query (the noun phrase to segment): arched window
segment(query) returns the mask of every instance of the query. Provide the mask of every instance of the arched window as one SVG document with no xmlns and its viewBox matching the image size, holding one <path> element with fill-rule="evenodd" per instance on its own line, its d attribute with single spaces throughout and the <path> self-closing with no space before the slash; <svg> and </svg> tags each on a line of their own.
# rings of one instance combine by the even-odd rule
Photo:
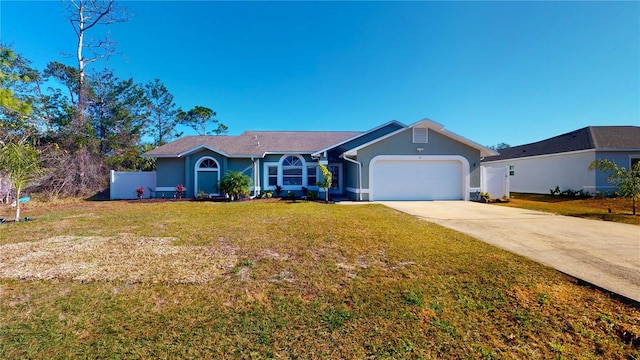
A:
<svg viewBox="0 0 640 360">
<path fill-rule="evenodd" d="M 200 162 L 199 169 L 216 169 L 218 168 L 218 164 L 213 159 L 209 158 L 205 158 Z"/>
<path fill-rule="evenodd" d="M 283 186 L 292 185 L 296 185 L 301 186 L 303 183 L 303 166 L 304 164 L 302 159 L 296 156 L 286 156 L 282 161 Z"/>
</svg>

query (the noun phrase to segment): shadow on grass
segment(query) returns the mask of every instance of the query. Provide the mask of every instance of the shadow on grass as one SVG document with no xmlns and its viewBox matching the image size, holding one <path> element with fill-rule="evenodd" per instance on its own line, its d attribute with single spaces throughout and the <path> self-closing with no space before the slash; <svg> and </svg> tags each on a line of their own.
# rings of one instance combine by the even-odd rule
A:
<svg viewBox="0 0 640 360">
<path fill-rule="evenodd" d="M 570 216 L 591 219 L 606 221 L 623 223 L 634 224 L 638 224 L 640 221 L 640 216 L 631 214 L 609 213 L 577 213 L 573 214 L 570 214 Z"/>
<path fill-rule="evenodd" d="M 515 199 L 531 201 L 550 203 L 559 203 L 563 202 L 579 200 L 588 199 L 588 198 L 574 196 L 556 195 L 539 194 L 521 193 L 512 193 L 511 197 Z"/>
<path fill-rule="evenodd" d="M 84 199 L 87 201 L 109 201 L 110 199 L 110 189 L 108 188 L 96 193 L 93 195 Z"/>
</svg>

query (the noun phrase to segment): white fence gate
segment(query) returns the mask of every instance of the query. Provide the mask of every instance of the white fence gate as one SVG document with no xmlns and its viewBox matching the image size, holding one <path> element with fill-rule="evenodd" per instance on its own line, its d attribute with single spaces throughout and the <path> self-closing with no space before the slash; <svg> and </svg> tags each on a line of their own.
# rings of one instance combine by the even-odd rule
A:
<svg viewBox="0 0 640 360">
<path fill-rule="evenodd" d="M 505 197 L 510 197 L 509 171 L 508 167 L 487 167 L 481 166 L 481 191 L 490 193 L 491 198 L 498 199 Z"/>
<path fill-rule="evenodd" d="M 136 172 L 124 172 L 111 170 L 110 175 L 110 200 L 125 199 L 137 199 L 137 194 L 136 189 L 141 186 L 144 190 L 143 198 L 150 198 L 153 192 L 156 188 L 156 172 L 144 172 L 140 171 Z"/>
</svg>

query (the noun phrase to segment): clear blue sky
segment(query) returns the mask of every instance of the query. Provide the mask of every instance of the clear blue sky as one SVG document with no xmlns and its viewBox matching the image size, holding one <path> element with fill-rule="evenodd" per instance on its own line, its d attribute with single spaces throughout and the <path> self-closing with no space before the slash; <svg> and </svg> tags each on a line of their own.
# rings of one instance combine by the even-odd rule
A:
<svg viewBox="0 0 640 360">
<path fill-rule="evenodd" d="M 108 27 L 112 38 L 117 41 L 119 54 L 111 57 L 108 64 L 120 78 L 131 77 L 140 84 L 158 77 L 174 95 L 176 103 L 186 110 L 198 104 L 217 110 L 219 120 L 229 126 L 231 135 L 247 130 L 366 130 L 393 119 L 409 124 L 426 117 L 444 124 L 445 128 L 485 145 L 502 142 L 517 145 L 543 139 L 589 125 L 640 125 L 640 2 L 229 2 L 127 1 L 122 3 L 133 14 L 128 22 Z M 74 58 L 60 55 L 74 52 L 75 36 L 60 2 L 0 1 L 1 40 L 42 69 L 52 59 L 75 65 Z M 101 70 L 105 64 L 96 64 L 92 69 Z"/>
</svg>

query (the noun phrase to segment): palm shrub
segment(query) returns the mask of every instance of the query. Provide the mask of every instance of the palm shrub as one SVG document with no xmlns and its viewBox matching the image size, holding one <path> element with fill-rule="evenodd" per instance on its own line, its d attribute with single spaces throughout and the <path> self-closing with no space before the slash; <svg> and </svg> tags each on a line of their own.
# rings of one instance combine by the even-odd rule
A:
<svg viewBox="0 0 640 360">
<path fill-rule="evenodd" d="M 224 192 L 230 196 L 232 200 L 236 199 L 242 196 L 248 196 L 251 190 L 252 181 L 249 176 L 238 171 L 227 171 L 221 180 L 218 186 L 220 191 Z"/>
<path fill-rule="evenodd" d="M 8 175 L 10 184 L 15 188 L 16 194 L 16 214 L 15 221 L 20 221 L 20 201 L 21 191 L 27 186 L 36 181 L 38 177 L 42 174 L 42 169 L 39 164 L 39 151 L 26 142 L 10 142 L 0 149 L 0 170 Z"/>
</svg>

